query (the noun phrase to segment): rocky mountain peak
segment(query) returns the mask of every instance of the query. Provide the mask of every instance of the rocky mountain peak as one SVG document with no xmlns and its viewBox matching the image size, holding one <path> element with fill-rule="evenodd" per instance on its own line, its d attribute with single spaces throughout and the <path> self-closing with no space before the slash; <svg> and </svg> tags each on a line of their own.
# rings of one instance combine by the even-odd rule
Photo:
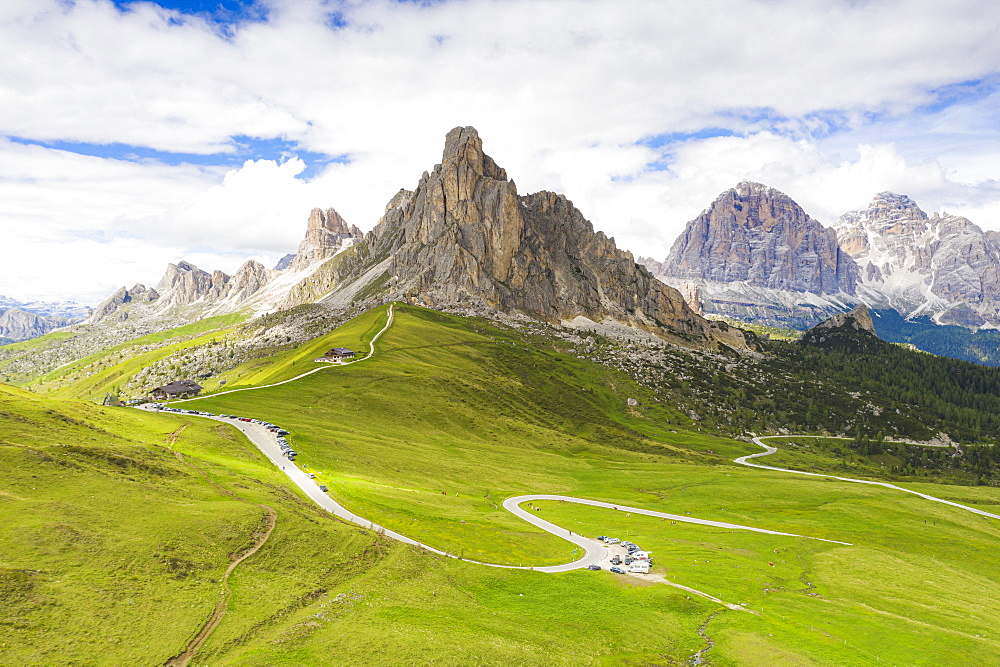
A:
<svg viewBox="0 0 1000 667">
<path fill-rule="evenodd" d="M 156 289 L 161 296 L 161 305 L 183 305 L 190 304 L 207 295 L 218 295 L 222 293 L 225 285 L 229 279 L 228 275 L 220 271 L 216 271 L 211 274 L 186 261 L 181 261 L 176 264 L 169 264 L 163 277 L 158 284 Z"/>
<path fill-rule="evenodd" d="M 759 183 L 744 180 L 735 187 L 720 194 L 711 206 L 690 222 L 675 242 L 662 268 L 663 274 L 672 279 L 697 279 L 723 283 L 740 282 L 775 289 L 824 294 L 854 294 L 857 277 L 857 266 L 838 246 L 836 232 L 813 219 L 785 193 Z"/>
<path fill-rule="evenodd" d="M 936 321 L 970 327 L 1000 326 L 1000 250 L 986 232 L 964 217 L 935 213 L 929 218 L 910 197 L 883 191 L 875 196 L 867 209 L 845 213 L 837 222 L 837 233 L 841 248 L 852 256 L 862 269 L 862 279 L 866 286 L 885 293 L 890 305 L 904 314 L 917 312 L 933 314 Z"/>
<path fill-rule="evenodd" d="M 287 265 L 294 272 L 330 258 L 353 240 L 362 237 L 362 232 L 355 226 L 349 226 L 340 214 L 332 208 L 325 210 L 313 208 L 307 222 L 307 228 L 305 237 L 300 244 L 297 253 Z"/>
<path fill-rule="evenodd" d="M 507 181 L 507 175 L 505 171 L 496 164 L 493 159 L 484 153 L 482 141 L 475 127 L 456 127 L 449 132 L 446 137 L 442 160 L 442 168 L 452 173 L 458 173 L 465 169 L 469 170 L 478 177 L 485 177 L 497 180 Z"/>
<path fill-rule="evenodd" d="M 123 286 L 97 307 L 85 322 L 91 324 L 99 322 L 105 319 L 113 313 L 118 312 L 121 307 L 129 303 L 146 304 L 153 303 L 159 299 L 160 295 L 155 289 L 149 288 L 138 282 L 130 289 Z M 120 319 L 126 319 L 126 316 Z"/>
<path fill-rule="evenodd" d="M 260 263 L 254 260 L 247 260 L 237 271 L 229 282 L 226 297 L 238 303 L 243 302 L 255 293 L 269 281 L 270 275 L 266 268 Z"/>
<path fill-rule="evenodd" d="M 928 220 L 927 214 L 921 210 L 914 200 L 905 195 L 885 191 L 876 194 L 869 205 L 866 213 L 869 220 L 887 223 L 903 220 Z"/>
<path fill-rule="evenodd" d="M 474 127 L 457 127 L 447 134 L 441 163 L 423 174 L 415 190 L 397 193 L 380 221 L 348 259 L 323 273 L 327 282 L 313 286 L 314 294 L 330 293 L 330 301 L 353 299 L 357 292 L 381 285 L 380 298 L 402 300 L 433 307 L 518 312 L 550 322 L 573 321 L 581 317 L 596 323 L 611 319 L 692 344 L 716 347 L 720 341 L 735 347 L 746 347 L 741 331 L 707 322 L 692 311 L 677 292 L 654 278 L 604 234 L 596 231 L 565 196 L 543 191 L 521 197 L 504 169 L 484 153 L 482 142 Z"/>
</svg>

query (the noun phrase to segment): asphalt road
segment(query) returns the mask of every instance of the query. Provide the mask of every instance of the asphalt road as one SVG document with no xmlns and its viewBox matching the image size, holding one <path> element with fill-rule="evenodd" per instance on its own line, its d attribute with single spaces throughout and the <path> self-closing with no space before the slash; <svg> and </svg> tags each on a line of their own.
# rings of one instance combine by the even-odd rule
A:
<svg viewBox="0 0 1000 667">
<path fill-rule="evenodd" d="M 778 452 L 777 448 L 764 443 L 763 439 L 782 438 L 825 438 L 826 436 L 792 435 L 788 436 L 762 436 L 753 438 L 754 443 L 766 450 L 762 452 L 737 458 L 734 462 L 755 468 L 818 477 L 824 477 L 842 481 L 883 487 L 915 495 L 928 500 L 948 505 L 983 516 L 995 519 L 1000 519 L 999 515 L 951 501 L 939 498 L 884 482 L 843 477 L 826 474 L 794 470 L 758 464 L 749 462 L 749 459 L 767 456 Z"/>
<path fill-rule="evenodd" d="M 588 567 L 606 560 L 609 556 L 606 544 L 577 534 L 538 517 L 536 512 L 520 508 L 522 503 L 538 500 L 553 500 L 618 510 L 676 521 L 730 529 L 793 537 L 805 537 L 788 533 L 625 506 L 599 501 L 559 495 L 535 494 L 509 498 L 503 501 L 504 508 L 520 518 L 583 549 L 583 557 L 562 565 L 533 567 L 501 565 L 464 559 L 474 563 L 493 567 L 517 569 L 530 569 L 546 572 L 561 572 Z M 216 416 L 195 415 L 234 425 L 276 466 L 280 468 L 316 504 L 338 517 L 402 542 L 423 548 L 439 555 L 456 558 L 456 556 L 393 531 L 355 514 L 338 503 L 320 489 L 318 483 L 297 465 L 283 456 L 277 441 L 277 436 L 261 424 Z M 190 402 L 236 392 L 252 390 L 289 383 L 330 367 L 325 366 L 275 384 L 231 390 L 196 398 L 173 401 L 171 405 Z M 387 323 L 372 339 L 369 355 L 352 363 L 356 363 L 371 358 L 375 352 L 375 342 L 393 323 L 393 306 L 390 304 Z M 744 460 L 777 451 L 762 444 L 771 451 L 737 459 L 737 462 L 756 467 L 767 467 L 749 463 Z M 847 543 L 819 538 L 807 538 L 842 544 Z M 139 406 L 143 409 L 152 409 L 147 406 Z"/>
<path fill-rule="evenodd" d="M 531 567 L 493 564 L 467 559 L 462 560 L 492 567 L 515 569 L 529 569 L 552 573 L 584 568 L 604 561 L 609 557 L 606 545 L 598 540 L 577 534 L 543 519 L 536 512 L 522 508 L 520 504 L 541 500 L 561 501 L 616 510 L 688 523 L 774 535 L 812 539 L 840 544 L 848 543 L 699 518 L 568 496 L 545 494 L 532 494 L 508 498 L 501 503 L 506 510 L 535 526 L 583 549 L 583 556 L 575 561 L 559 565 Z M 318 483 L 296 464 L 283 456 L 275 434 L 261 424 L 218 416 L 192 415 L 233 425 L 246 435 L 253 444 L 315 503 L 337 517 L 405 543 L 420 547 L 437 554 L 453 558 L 457 556 L 418 541 L 375 523 L 350 511 L 321 490 Z M 153 410 L 144 405 L 142 409 Z"/>
</svg>

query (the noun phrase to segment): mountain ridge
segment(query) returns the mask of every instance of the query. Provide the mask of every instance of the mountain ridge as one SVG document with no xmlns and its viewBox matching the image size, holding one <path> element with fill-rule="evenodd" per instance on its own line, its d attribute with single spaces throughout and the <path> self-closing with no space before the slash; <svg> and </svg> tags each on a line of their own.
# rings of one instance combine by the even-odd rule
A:
<svg viewBox="0 0 1000 667">
<path fill-rule="evenodd" d="M 456 127 L 447 134 L 441 163 L 422 175 L 414 191 L 399 191 L 387 205 L 385 215 L 334 271 L 315 290 L 330 292 L 324 299 L 336 303 L 346 293 L 352 297 L 374 283 L 382 300 L 400 300 L 432 307 L 466 307 L 515 311 L 550 322 L 570 322 L 582 317 L 597 323 L 607 319 L 697 344 L 747 347 L 742 334 L 705 320 L 691 310 L 677 291 L 655 280 L 627 251 L 619 250 L 612 239 L 597 231 L 565 196 L 545 191 L 521 196 L 503 168 L 483 151 L 481 138 L 473 127 Z"/>
</svg>

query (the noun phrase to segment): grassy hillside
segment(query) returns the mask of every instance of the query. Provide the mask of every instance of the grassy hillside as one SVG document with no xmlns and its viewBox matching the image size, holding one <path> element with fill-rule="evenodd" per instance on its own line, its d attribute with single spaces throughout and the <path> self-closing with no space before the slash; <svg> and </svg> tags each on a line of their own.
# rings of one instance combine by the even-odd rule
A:
<svg viewBox="0 0 1000 667">
<path fill-rule="evenodd" d="M 223 390 L 244 387 L 257 386 L 282 381 L 319 367 L 313 360 L 322 356 L 333 347 L 346 347 L 358 353 L 358 358 L 364 357 L 370 350 L 370 341 L 384 326 L 387 320 L 387 307 L 370 310 L 328 333 L 316 337 L 302 345 L 291 349 L 278 351 L 271 356 L 250 360 L 220 374 L 218 379 L 226 381 Z"/>
<path fill-rule="evenodd" d="M 696 526 L 557 502 L 538 502 L 539 515 L 581 534 L 626 536 L 654 551 L 655 570 L 672 581 L 750 608 L 737 612 L 675 588 L 598 572 L 545 573 L 491 568 L 428 554 L 332 519 L 309 503 L 231 427 L 196 417 L 105 408 L 0 387 L 0 623 L 0 664 L 161 664 L 182 651 L 217 605 L 227 564 L 257 540 L 269 506 L 278 518 L 265 545 L 232 573 L 226 616 L 191 664 L 683 665 L 711 639 L 706 665 L 907 665 L 988 664 L 1000 658 L 994 619 L 1000 617 L 1000 526 L 985 518 L 885 489 L 740 467 L 729 460 L 758 448 L 696 431 L 702 425 L 626 375 L 578 357 L 579 341 L 398 305 L 395 320 L 368 361 L 327 369 L 281 386 L 214 396 L 178 405 L 265 418 L 288 428 L 302 465 L 319 476 L 348 509 L 441 549 L 489 562 L 539 565 L 570 560 L 573 547 L 512 517 L 499 506 L 504 498 L 519 493 L 560 493 L 849 542 L 852 546 Z M 357 318 L 320 340 L 233 371 L 231 385 L 280 381 L 314 367 L 312 358 L 332 345 L 364 348 L 387 317 L 384 307 Z M 950 493 L 989 508 L 1000 501 L 997 488 L 955 486 Z M 826 465 L 818 455 L 804 463 Z"/>
<path fill-rule="evenodd" d="M 145 335 L 74 360 L 40 376 L 24 380 L 23 385 L 37 391 L 65 398 L 78 398 L 90 400 L 99 400 L 141 369 L 178 351 L 198 347 L 219 338 L 247 317 L 240 313 L 210 318 L 172 329 Z M 65 342 L 81 334 L 77 332 L 56 332 L 42 337 L 7 347 L 8 356 L 0 362 L 0 366 L 12 364 L 23 356 L 43 351 L 51 352 Z"/>
<path fill-rule="evenodd" d="M 483 568 L 396 544 L 333 519 L 304 500 L 232 428 L 190 417 L 156 415 L 42 398 L 0 386 L 4 432 L 0 447 L 4 475 L 0 479 L 0 624 L 0 665 L 161 664 L 181 651 L 208 618 L 223 592 L 220 578 L 229 560 L 246 549 L 266 512 L 258 502 L 276 510 L 276 526 L 264 546 L 233 573 L 226 615 L 193 664 L 495 664 L 598 664 L 630 657 L 647 663 L 690 654 L 700 646 L 696 630 L 713 605 L 666 588 L 638 589 L 582 571 L 561 575 Z"/>
<path fill-rule="evenodd" d="M 317 473 L 338 500 L 361 515 L 440 548 L 488 562 L 545 564 L 570 559 L 573 548 L 518 522 L 498 507 L 504 497 L 527 492 L 575 495 L 851 542 L 853 546 L 701 528 L 557 503 L 539 503 L 541 516 L 582 533 L 627 535 L 654 550 L 658 568 L 670 579 L 752 607 L 758 614 L 727 611 L 711 619 L 706 630 L 717 641 L 712 664 L 961 664 L 1000 654 L 991 621 L 1000 615 L 1000 561 L 994 549 L 1000 533 L 992 521 L 882 489 L 729 466 L 728 459 L 753 447 L 689 431 L 691 422 L 622 375 L 561 352 L 552 340 L 530 342 L 532 336 L 415 308 L 401 307 L 372 361 L 316 374 L 290 384 L 191 402 L 190 407 L 262 417 L 289 428 L 302 466 Z M 660 589 L 623 587 L 638 599 Z M 354 328 L 367 331 L 377 324 L 374 313 Z M 983 503 L 1000 501 L 997 490 L 983 490 Z M 631 411 L 625 400 L 632 396 L 640 402 Z"/>
</svg>

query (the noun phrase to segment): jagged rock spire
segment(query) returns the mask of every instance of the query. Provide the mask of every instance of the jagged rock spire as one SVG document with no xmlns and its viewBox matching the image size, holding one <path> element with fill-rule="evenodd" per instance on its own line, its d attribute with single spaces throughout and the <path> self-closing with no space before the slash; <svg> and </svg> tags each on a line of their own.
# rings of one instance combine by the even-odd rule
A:
<svg viewBox="0 0 1000 667">
<path fill-rule="evenodd" d="M 306 236 L 300 244 L 297 253 L 288 266 L 291 270 L 296 271 L 325 260 L 337 253 L 348 239 L 356 239 L 362 237 L 362 232 L 355 226 L 349 226 L 340 214 L 334 208 L 329 208 L 325 211 L 319 208 L 315 208 L 311 211 L 307 224 Z"/>
</svg>

